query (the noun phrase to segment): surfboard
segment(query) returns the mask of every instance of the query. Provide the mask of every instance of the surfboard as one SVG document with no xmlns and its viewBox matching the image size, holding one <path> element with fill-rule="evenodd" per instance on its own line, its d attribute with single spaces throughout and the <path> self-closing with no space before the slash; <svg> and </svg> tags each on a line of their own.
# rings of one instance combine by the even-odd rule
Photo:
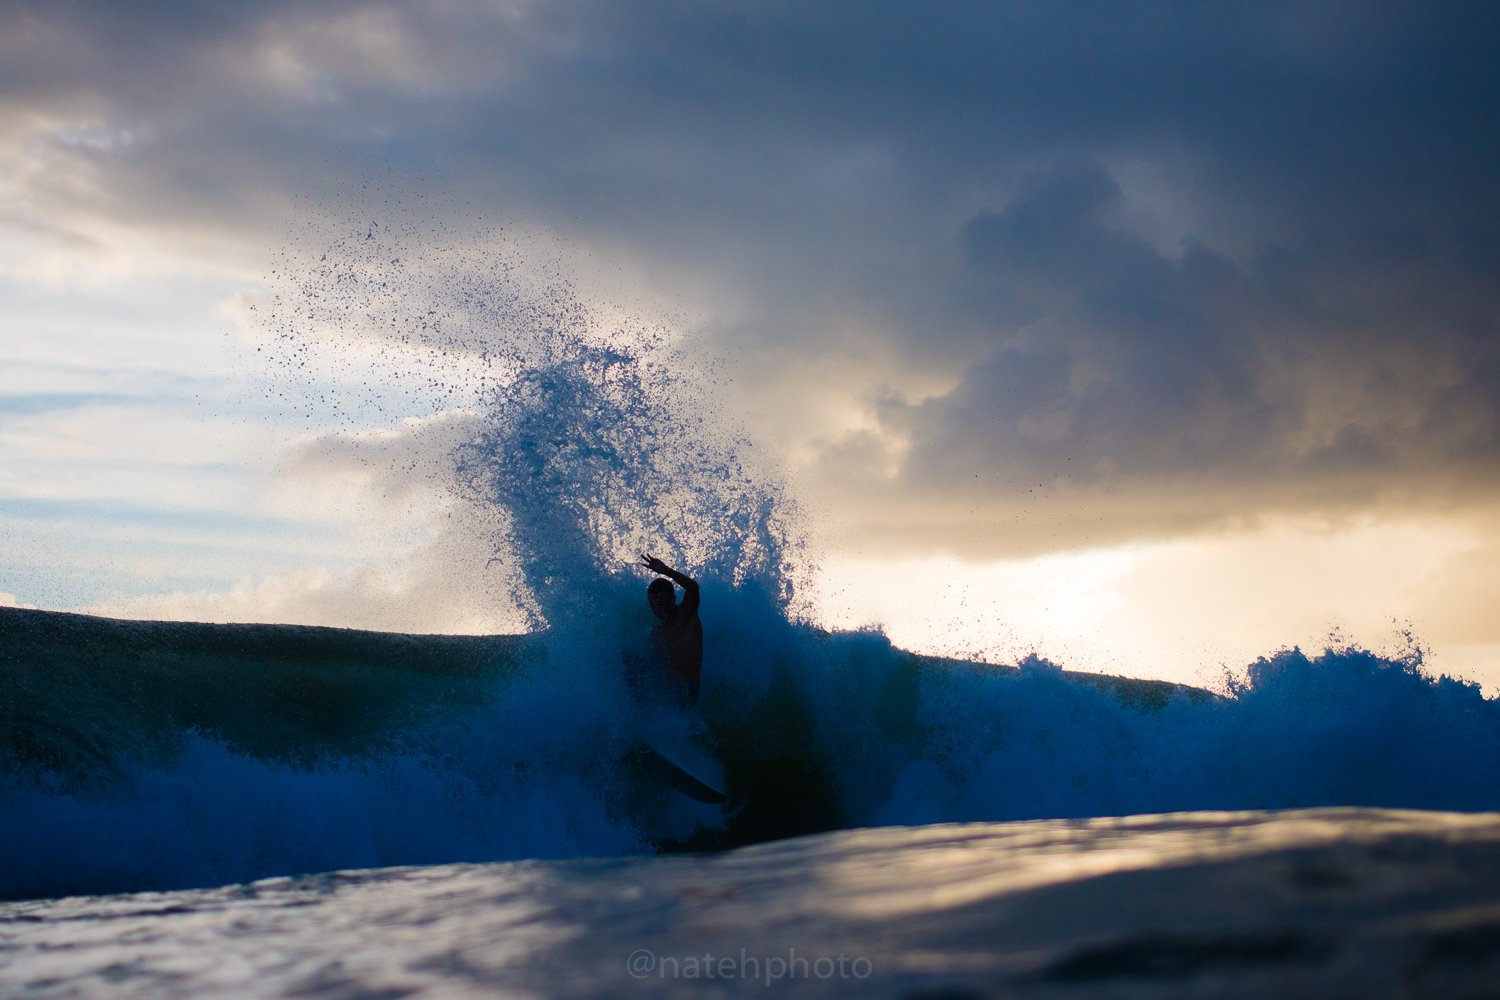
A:
<svg viewBox="0 0 1500 1000">
<path fill-rule="evenodd" d="M 728 801 L 728 796 L 704 782 L 656 749 L 642 742 L 632 750 L 632 754 L 645 772 L 652 775 L 683 795 L 705 804 L 718 805 Z"/>
</svg>

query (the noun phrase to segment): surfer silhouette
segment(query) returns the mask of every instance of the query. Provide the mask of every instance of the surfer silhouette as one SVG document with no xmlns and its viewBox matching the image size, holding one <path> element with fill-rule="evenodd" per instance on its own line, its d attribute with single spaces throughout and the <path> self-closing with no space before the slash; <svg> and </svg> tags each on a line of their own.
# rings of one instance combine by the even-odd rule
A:
<svg viewBox="0 0 1500 1000">
<path fill-rule="evenodd" d="M 658 619 L 651 633 L 651 641 L 659 663 L 672 682 L 673 701 L 680 701 L 683 707 L 692 707 L 698 699 L 703 646 L 702 627 L 698 614 L 700 600 L 698 584 L 691 578 L 673 569 L 654 556 L 647 554 L 642 556 L 642 566 L 662 577 L 652 581 L 647 588 L 648 603 Z M 673 580 L 683 588 L 684 594 L 681 604 L 677 601 Z"/>
<path fill-rule="evenodd" d="M 703 647 L 702 628 L 698 615 L 700 599 L 698 582 L 673 569 L 653 555 L 642 555 L 642 566 L 661 577 L 652 581 L 647 588 L 648 603 L 658 620 L 650 632 L 651 653 L 626 651 L 625 656 L 630 682 L 636 696 L 657 704 L 686 710 L 697 703 Z M 723 805 L 729 796 L 701 779 L 656 747 L 649 731 L 626 752 L 624 760 L 655 784 L 661 784 L 703 804 Z M 683 600 L 678 603 L 673 581 L 684 589 Z"/>
</svg>

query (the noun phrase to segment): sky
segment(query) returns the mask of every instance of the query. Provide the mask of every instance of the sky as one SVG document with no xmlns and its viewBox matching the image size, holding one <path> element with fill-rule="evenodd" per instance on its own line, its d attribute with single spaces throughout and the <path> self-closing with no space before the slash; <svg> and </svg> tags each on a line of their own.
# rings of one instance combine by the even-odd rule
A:
<svg viewBox="0 0 1500 1000">
<path fill-rule="evenodd" d="M 812 555 L 805 613 L 839 628 L 880 624 L 905 647 L 1007 660 L 1035 650 L 1076 667 L 1207 682 L 1281 647 L 1355 642 L 1390 653 L 1421 647 L 1432 668 L 1500 687 L 1500 9 L 1490 4 L 1177 3 L 369 2 L 99 3 L 0 3 L 0 603 L 143 617 L 283 621 L 422 632 L 480 632 L 524 627 L 484 516 L 452 491 L 454 451 L 484 423 L 483 401 L 528 329 L 561 321 L 648 338 L 714 388 L 714 405 L 798 500 Z"/>
</svg>

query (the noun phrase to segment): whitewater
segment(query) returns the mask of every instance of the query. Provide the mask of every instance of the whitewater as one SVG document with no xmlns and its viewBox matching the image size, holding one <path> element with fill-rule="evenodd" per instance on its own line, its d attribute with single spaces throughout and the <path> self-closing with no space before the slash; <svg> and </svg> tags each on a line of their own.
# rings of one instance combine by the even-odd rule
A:
<svg viewBox="0 0 1500 1000">
<path fill-rule="evenodd" d="M 502 358 L 477 431 L 450 456 L 454 491 L 483 509 L 530 630 L 513 636 L 414 636 L 295 626 L 133 622 L 0 607 L 0 900 L 0 981 L 12 995 L 195 994 L 393 996 L 514 990 L 518 995 L 608 995 L 630 988 L 671 995 L 709 984 L 678 973 L 703 943 L 758 961 L 755 977 L 721 978 L 712 988 L 749 993 L 783 952 L 868 961 L 869 976 L 778 978 L 774 985 L 819 995 L 1061 993 L 1172 981 L 1232 995 L 1242 970 L 1326 986 L 1351 969 L 1394 963 L 1411 990 L 1441 993 L 1500 958 L 1494 908 L 1499 885 L 1500 704 L 1471 683 L 1427 673 L 1419 655 L 1387 658 L 1356 648 L 1270 651 L 1216 690 L 1074 672 L 1035 656 L 1007 666 L 922 656 L 895 648 L 880 631 L 827 632 L 796 603 L 806 569 L 797 508 L 747 437 L 716 420 L 711 381 L 693 381 L 650 340 L 596 336 L 554 321 L 531 328 Z M 663 708 L 631 689 L 623 657 L 651 628 L 642 576 L 628 567 L 649 550 L 701 580 L 705 655 L 700 705 L 689 714 Z M 730 796 L 724 807 L 695 804 L 631 769 L 629 749 L 648 733 Z M 910 914 L 926 915 L 914 945 L 900 928 Z M 637 949 L 652 955 L 645 979 L 628 966 Z M 1032 911 L 1070 914 L 1042 927 Z"/>
</svg>

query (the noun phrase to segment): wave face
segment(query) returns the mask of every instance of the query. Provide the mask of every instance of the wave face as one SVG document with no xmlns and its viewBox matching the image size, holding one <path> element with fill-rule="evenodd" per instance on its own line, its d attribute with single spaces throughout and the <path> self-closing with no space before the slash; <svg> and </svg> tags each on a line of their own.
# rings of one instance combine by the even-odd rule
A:
<svg viewBox="0 0 1500 1000">
<path fill-rule="evenodd" d="M 797 514 L 744 435 L 723 428 L 712 385 L 664 362 L 658 345 L 596 337 L 563 310 L 512 354 L 481 431 L 452 456 L 457 489 L 488 513 L 535 630 L 518 637 L 397 636 L 317 628 L 136 623 L 0 608 L 0 896 L 11 898 L 216 885 L 280 874 L 395 865 L 710 849 L 851 826 L 1341 805 L 1500 810 L 1500 702 L 1485 701 L 1477 686 L 1426 676 L 1416 661 L 1382 659 L 1358 650 L 1271 655 L 1222 697 L 1168 684 L 1069 674 L 1039 659 L 1004 668 L 912 656 L 875 633 L 828 634 L 796 621 Z M 624 566 L 650 550 L 703 581 L 703 698 L 690 715 L 655 708 L 629 681 L 622 656 L 650 631 L 642 575 Z M 630 749 L 644 734 L 729 793 L 726 808 L 698 805 L 632 769 Z"/>
</svg>

